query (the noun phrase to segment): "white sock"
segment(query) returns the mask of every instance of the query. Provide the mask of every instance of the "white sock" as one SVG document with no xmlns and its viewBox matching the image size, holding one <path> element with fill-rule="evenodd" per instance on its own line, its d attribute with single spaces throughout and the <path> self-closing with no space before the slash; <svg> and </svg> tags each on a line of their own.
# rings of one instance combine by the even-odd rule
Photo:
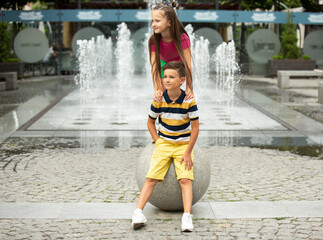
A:
<svg viewBox="0 0 323 240">
<path fill-rule="evenodd" d="M 183 216 L 190 216 L 190 212 L 186 213 L 185 211 L 183 214 Z"/>
</svg>

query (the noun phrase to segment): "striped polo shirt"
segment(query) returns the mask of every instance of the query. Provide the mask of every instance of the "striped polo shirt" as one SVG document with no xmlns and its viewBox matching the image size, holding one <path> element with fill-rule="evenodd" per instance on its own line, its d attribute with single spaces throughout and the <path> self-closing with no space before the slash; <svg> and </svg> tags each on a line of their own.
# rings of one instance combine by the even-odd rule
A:
<svg viewBox="0 0 323 240">
<path fill-rule="evenodd" d="M 180 97 L 174 102 L 170 99 L 166 90 L 163 94 L 162 101 L 158 102 L 153 101 L 149 113 L 149 117 L 153 119 L 159 119 L 159 124 L 158 135 L 164 139 L 172 142 L 179 143 L 184 143 L 189 141 L 191 132 L 191 126 L 190 121 L 199 119 L 198 114 L 198 110 L 195 99 L 185 100 L 185 92 L 182 90 Z"/>
</svg>

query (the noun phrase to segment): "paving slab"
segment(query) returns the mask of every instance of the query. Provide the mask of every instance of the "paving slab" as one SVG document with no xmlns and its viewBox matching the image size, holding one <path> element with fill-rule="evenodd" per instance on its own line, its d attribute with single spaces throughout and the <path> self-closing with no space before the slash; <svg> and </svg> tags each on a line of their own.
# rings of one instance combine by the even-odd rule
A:
<svg viewBox="0 0 323 240">
<path fill-rule="evenodd" d="M 323 217 L 323 201 L 274 201 L 270 202 L 266 201 L 261 201 L 243 202 L 210 202 L 198 203 L 192 207 L 192 213 L 195 219 L 237 219 L 270 218 L 293 217 Z M 69 219 L 131 219 L 132 213 L 136 206 L 135 203 L 2 203 L 0 205 L 0 219 L 23 218 L 44 219 L 42 218 Z M 182 212 L 168 212 L 160 210 L 148 203 L 144 211 L 148 219 L 177 219 L 181 218 Z"/>
<path fill-rule="evenodd" d="M 46 90 L 41 94 L 35 96 L 22 104 L 4 116 L 0 118 L 0 144 L 13 134 L 20 128 L 28 122 L 32 121 L 38 115 L 43 115 L 42 111 L 43 112 L 47 111 L 46 108 L 50 108 L 52 103 L 54 105 L 63 97 L 70 92 L 68 91 L 74 88 L 69 84 L 55 84 L 55 85 Z M 59 77 L 60 81 L 64 81 L 64 77 Z"/>
</svg>

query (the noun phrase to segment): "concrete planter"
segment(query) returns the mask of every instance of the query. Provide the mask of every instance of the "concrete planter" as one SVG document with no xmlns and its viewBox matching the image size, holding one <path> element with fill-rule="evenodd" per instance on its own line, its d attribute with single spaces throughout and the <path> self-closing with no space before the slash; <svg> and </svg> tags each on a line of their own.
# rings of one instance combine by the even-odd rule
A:
<svg viewBox="0 0 323 240">
<path fill-rule="evenodd" d="M 277 70 L 311 70 L 315 69 L 316 63 L 316 61 L 314 60 L 293 59 L 292 59 L 270 59 L 268 63 L 268 75 L 274 77 L 272 76 L 277 76 Z"/>
<path fill-rule="evenodd" d="M 17 72 L 17 75 L 20 80 L 23 76 L 23 72 L 24 64 L 23 62 L 0 62 L 0 72 Z"/>
</svg>

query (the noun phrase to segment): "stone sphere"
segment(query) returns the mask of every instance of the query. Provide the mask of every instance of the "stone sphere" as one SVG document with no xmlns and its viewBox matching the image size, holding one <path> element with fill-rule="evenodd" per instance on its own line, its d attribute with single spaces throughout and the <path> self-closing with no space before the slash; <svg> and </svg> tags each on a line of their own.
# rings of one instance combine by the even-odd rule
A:
<svg viewBox="0 0 323 240">
<path fill-rule="evenodd" d="M 182 193 L 181 188 L 176 176 L 175 168 L 173 162 L 172 162 L 163 182 L 159 182 L 155 187 L 153 192 L 149 200 L 151 204 L 160 209 L 168 211 L 174 211 L 183 210 Z M 199 201 L 205 193 L 208 188 L 211 174 L 209 158 L 205 157 L 201 149 L 197 145 L 194 148 L 194 158 L 193 163 L 194 179 L 196 179 L 192 182 L 193 192 L 193 200 L 192 205 Z M 154 149 L 155 145 L 150 142 L 144 149 L 140 156 L 136 169 L 136 180 L 140 191 L 146 179 L 145 177 L 149 169 L 150 162 Z"/>
</svg>

